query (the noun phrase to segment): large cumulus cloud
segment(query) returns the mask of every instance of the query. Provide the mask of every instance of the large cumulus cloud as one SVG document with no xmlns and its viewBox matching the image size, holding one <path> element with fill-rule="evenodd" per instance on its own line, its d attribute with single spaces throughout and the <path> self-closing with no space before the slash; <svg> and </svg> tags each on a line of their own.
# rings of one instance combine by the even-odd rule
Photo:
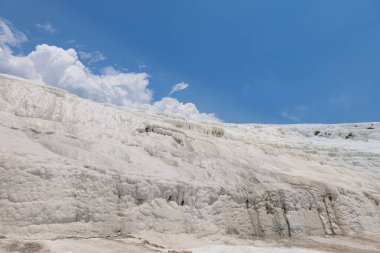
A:
<svg viewBox="0 0 380 253">
<path fill-rule="evenodd" d="M 200 121 L 219 121 L 213 114 L 200 113 L 194 104 L 190 103 L 184 104 L 173 98 L 164 98 L 159 101 L 152 102 L 153 92 L 148 88 L 149 82 L 149 75 L 143 72 L 139 73 L 135 73 L 120 71 L 110 67 L 104 68 L 101 74 L 94 73 L 81 62 L 75 49 L 65 49 L 56 46 L 44 44 L 37 45 L 36 49 L 25 55 L 16 55 L 13 49 L 19 46 L 28 39 L 23 33 L 19 31 L 9 22 L 0 18 L 0 73 L 10 74 L 64 89 L 79 96 L 101 102 L 111 103 L 122 106 L 144 108 L 150 111 L 161 112 L 178 116 L 191 120 Z"/>
</svg>

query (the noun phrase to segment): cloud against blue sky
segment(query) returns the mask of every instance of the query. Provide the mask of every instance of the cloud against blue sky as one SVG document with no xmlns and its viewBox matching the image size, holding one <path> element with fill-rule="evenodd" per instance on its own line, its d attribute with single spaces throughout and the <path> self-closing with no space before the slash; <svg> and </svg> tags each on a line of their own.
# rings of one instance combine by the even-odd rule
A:
<svg viewBox="0 0 380 253">
<path fill-rule="evenodd" d="M 176 92 L 186 89 L 189 87 L 189 84 L 184 82 L 180 82 L 180 83 L 175 84 L 172 88 L 169 94 L 170 95 L 171 95 Z"/>
<path fill-rule="evenodd" d="M 171 95 L 180 102 L 195 104 L 198 111 L 213 112 L 226 122 L 289 123 L 308 123 L 315 122 L 330 123 L 380 120 L 380 99 L 380 74 L 380 3 L 376 0 L 324 0 L 316 1 L 306 0 L 284 1 L 280 0 L 260 1 L 253 0 L 231 1 L 208 0 L 200 1 L 155 1 L 111 0 L 107 2 L 84 0 L 80 1 L 4 0 L 0 2 L 0 16 L 10 21 L 29 39 L 12 48 L 13 56 L 26 56 L 35 50 L 36 46 L 45 44 L 66 50 L 74 49 L 80 62 L 95 76 L 102 76 L 104 68 L 111 66 L 120 73 L 148 73 L 148 89 L 152 91 L 150 104 L 159 101 L 170 93 L 173 84 L 184 82 L 190 84 L 189 88 Z M 309 108 L 305 112 L 298 108 Z"/>
<path fill-rule="evenodd" d="M 40 24 L 41 23 L 36 24 L 36 27 L 39 29 L 51 34 L 57 33 L 58 31 L 51 23 L 47 22 L 48 23 L 44 23 Z"/>
<path fill-rule="evenodd" d="M 13 47 L 22 45 L 20 44 L 27 41 L 27 38 L 24 33 L 21 32 L 14 28 L 10 22 L 0 17 L 0 44 L 2 51 L 8 50 L 6 51 L 10 51 L 9 47 Z"/>
<path fill-rule="evenodd" d="M 98 51 L 92 52 L 78 51 L 79 57 L 83 60 L 87 61 L 90 64 L 102 61 L 103 61 L 107 58 L 102 53 Z"/>
<path fill-rule="evenodd" d="M 165 98 L 152 104 L 152 96 L 153 92 L 148 88 L 149 82 L 149 76 L 146 72 L 136 73 L 132 73 L 118 70 L 110 66 L 103 68 L 101 74 L 95 74 L 81 62 L 75 49 L 64 49 L 60 47 L 44 44 L 40 44 L 32 51 L 25 55 L 15 55 L 12 49 L 15 46 L 19 46 L 28 39 L 26 35 L 13 26 L 12 23 L 4 19 L 0 19 L 0 73 L 10 74 L 14 75 L 45 84 L 61 88 L 85 98 L 88 98 L 98 102 L 109 103 L 136 108 L 142 108 L 149 111 L 157 112 L 161 112 L 197 121 L 219 121 L 213 114 L 208 114 L 200 113 L 194 104 L 190 103 L 184 104 L 173 98 Z M 106 59 L 101 53 L 85 53 L 80 51 L 79 54 L 82 58 L 93 62 Z M 185 89 L 188 85 L 183 83 L 174 86 L 175 91 Z"/>
</svg>

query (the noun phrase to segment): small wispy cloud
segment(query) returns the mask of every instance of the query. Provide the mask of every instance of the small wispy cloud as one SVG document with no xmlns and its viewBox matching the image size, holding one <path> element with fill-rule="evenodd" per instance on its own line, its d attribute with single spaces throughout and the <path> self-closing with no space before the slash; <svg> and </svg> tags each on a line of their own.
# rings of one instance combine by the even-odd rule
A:
<svg viewBox="0 0 380 253">
<path fill-rule="evenodd" d="M 184 82 L 180 82 L 180 83 L 175 84 L 172 88 L 169 94 L 169 95 L 173 95 L 172 94 L 181 90 L 183 90 L 189 87 L 189 84 Z"/>
<path fill-rule="evenodd" d="M 106 58 L 102 53 L 98 51 L 92 52 L 79 51 L 78 53 L 80 58 L 83 60 L 86 60 L 88 64 L 90 64 L 102 61 L 106 59 Z"/>
<path fill-rule="evenodd" d="M 140 69 L 145 69 L 146 67 L 146 65 L 144 64 L 139 64 L 138 67 Z"/>
<path fill-rule="evenodd" d="M 67 40 L 64 42 L 70 45 L 74 45 L 76 42 L 76 40 L 74 39 L 71 39 Z"/>
<path fill-rule="evenodd" d="M 40 30 L 47 32 L 51 34 L 57 33 L 58 31 L 59 30 L 55 28 L 51 23 L 48 22 L 46 23 L 41 24 L 41 23 L 36 24 L 36 27 Z"/>
<path fill-rule="evenodd" d="M 28 40 L 25 34 L 15 28 L 12 23 L 5 19 L 0 17 L 0 47 L 13 47 L 18 46 L 22 43 Z"/>
<path fill-rule="evenodd" d="M 141 70 L 146 68 L 147 67 L 143 60 L 139 58 L 137 58 L 136 61 L 138 69 L 140 69 Z"/>
<path fill-rule="evenodd" d="M 330 98 L 330 103 L 331 103 L 335 106 L 345 111 L 346 112 L 350 111 L 352 107 L 353 100 L 351 95 L 347 93 L 340 93 Z"/>
<path fill-rule="evenodd" d="M 299 122 L 300 121 L 300 117 L 297 116 L 285 111 L 281 112 L 280 115 L 284 118 L 295 122 Z"/>
<path fill-rule="evenodd" d="M 302 119 L 310 113 L 310 107 L 306 106 L 296 106 L 289 110 L 282 110 L 284 111 L 280 112 L 280 116 L 284 118 L 285 119 L 295 122 L 301 122 Z"/>
</svg>

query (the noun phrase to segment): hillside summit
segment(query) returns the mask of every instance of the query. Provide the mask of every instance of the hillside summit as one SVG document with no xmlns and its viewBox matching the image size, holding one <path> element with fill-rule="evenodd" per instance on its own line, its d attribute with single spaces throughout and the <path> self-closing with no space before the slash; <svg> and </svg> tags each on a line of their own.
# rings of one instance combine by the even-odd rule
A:
<svg viewBox="0 0 380 253">
<path fill-rule="evenodd" d="M 301 238 L 307 236 L 336 236 L 370 238 L 380 235 L 380 123 L 276 125 L 207 123 L 191 122 L 161 114 L 152 114 L 86 100 L 61 90 L 5 75 L 0 75 L 0 235 L 9 238 L 46 239 L 76 237 L 106 237 L 150 234 L 188 234 L 200 238 L 219 235 L 240 238 Z"/>
</svg>

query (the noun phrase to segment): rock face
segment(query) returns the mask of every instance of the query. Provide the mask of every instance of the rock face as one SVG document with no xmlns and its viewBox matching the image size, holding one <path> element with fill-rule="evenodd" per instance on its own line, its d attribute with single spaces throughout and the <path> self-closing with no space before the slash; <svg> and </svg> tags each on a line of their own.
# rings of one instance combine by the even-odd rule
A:
<svg viewBox="0 0 380 253">
<path fill-rule="evenodd" d="M 146 231 L 165 233 L 190 233 L 202 236 L 219 234 L 243 237 L 292 237 L 306 235 L 338 235 L 361 236 L 380 232 L 380 123 L 370 123 L 331 125 L 258 125 L 212 124 L 188 122 L 178 118 L 115 107 L 86 100 L 54 88 L 33 84 L 24 80 L 2 75 L 0 81 L 0 235 L 11 237 L 50 238 L 72 236 L 97 236 L 124 235 Z"/>
</svg>

